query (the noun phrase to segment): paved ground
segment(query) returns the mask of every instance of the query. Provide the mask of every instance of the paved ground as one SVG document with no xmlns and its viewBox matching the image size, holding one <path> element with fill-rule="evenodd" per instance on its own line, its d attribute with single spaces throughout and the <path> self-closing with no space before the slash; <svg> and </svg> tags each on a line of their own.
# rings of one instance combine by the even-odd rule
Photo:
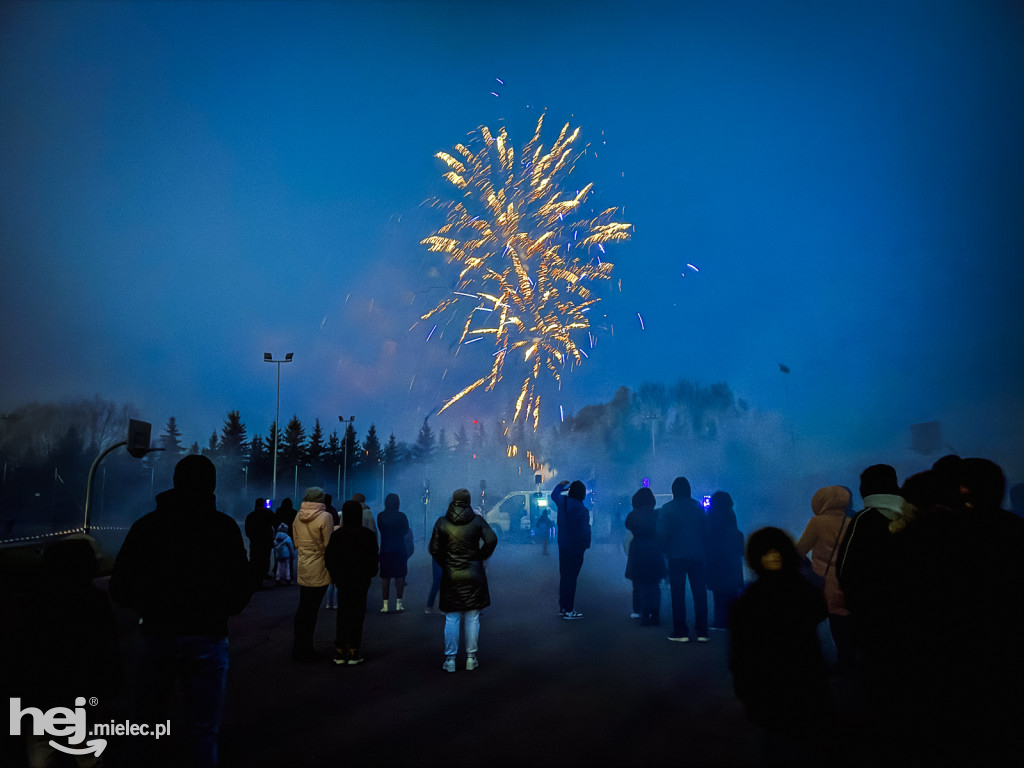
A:
<svg viewBox="0 0 1024 768">
<path fill-rule="evenodd" d="M 501 543 L 487 566 L 493 604 L 482 616 L 478 670 L 466 672 L 462 655 L 456 674 L 443 672 L 443 615 L 423 613 L 432 570 L 422 541 L 411 562 L 404 614 L 380 614 L 379 580 L 371 587 L 363 645 L 364 665 L 336 668 L 328 659 L 311 665 L 290 662 L 291 622 L 299 590 L 285 587 L 256 592 L 248 608 L 231 622 L 231 664 L 221 740 L 221 765 L 242 768 L 345 765 L 404 766 L 681 766 L 744 766 L 757 764 L 759 736 L 732 695 L 725 632 L 713 632 L 709 645 L 671 643 L 667 587 L 663 589 L 662 627 L 641 627 L 628 618 L 631 602 L 630 583 L 623 578 L 625 558 L 619 543 L 602 543 L 588 551 L 579 584 L 577 608 L 586 614 L 582 621 L 564 621 L 557 616 L 557 548 L 546 558 L 538 546 Z M 316 643 L 325 653 L 333 649 L 334 613 L 324 609 L 320 615 Z M 127 669 L 138 639 L 132 615 L 119 609 Z M 108 716 L 119 720 L 130 716 L 124 696 L 110 705 Z M 105 763 L 116 767 L 121 745 L 116 737 L 111 739 Z M 167 765 L 181 765 L 172 743 L 164 742 Z"/>
<path fill-rule="evenodd" d="M 450 673 L 441 670 L 443 616 L 423 613 L 431 565 L 422 545 L 411 560 L 405 613 L 381 615 L 378 582 L 371 589 L 363 650 L 366 663 L 352 667 L 290 663 L 291 619 L 297 600 L 296 588 L 277 588 L 255 594 L 249 608 L 231 624 L 232 662 L 221 743 L 224 767 L 358 765 L 403 766 L 658 766 L 663 765 L 738 766 L 756 763 L 757 735 L 732 695 L 727 667 L 725 634 L 715 632 L 709 645 L 669 643 L 667 627 L 640 627 L 628 618 L 631 602 L 621 546 L 604 543 L 587 552 L 576 605 L 586 615 L 582 621 L 564 621 L 557 616 L 557 549 L 544 558 L 538 546 L 499 546 L 487 569 L 493 604 L 482 616 L 478 670 Z M 334 611 L 322 610 L 316 641 L 324 651 L 332 649 Z"/>
</svg>

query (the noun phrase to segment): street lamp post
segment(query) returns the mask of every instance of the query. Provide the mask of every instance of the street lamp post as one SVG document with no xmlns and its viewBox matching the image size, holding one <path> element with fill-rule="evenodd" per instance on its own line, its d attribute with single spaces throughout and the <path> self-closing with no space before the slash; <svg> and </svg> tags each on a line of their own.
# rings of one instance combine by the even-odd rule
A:
<svg viewBox="0 0 1024 768">
<path fill-rule="evenodd" d="M 348 445 L 347 436 L 348 425 L 354 423 L 355 417 L 351 416 L 347 419 L 339 415 L 339 422 L 346 424 L 343 440 L 343 475 L 344 479 L 341 491 L 339 494 L 343 503 L 347 498 L 347 449 Z"/>
<path fill-rule="evenodd" d="M 264 362 L 273 363 L 277 364 L 277 394 L 275 418 L 274 425 L 275 432 L 273 466 L 272 493 L 272 498 L 276 501 L 277 458 L 278 454 L 278 445 L 280 428 L 279 423 L 280 393 L 280 367 L 282 363 L 287 363 L 292 362 L 293 353 L 287 353 L 283 360 L 274 360 L 272 353 L 264 353 Z"/>
</svg>

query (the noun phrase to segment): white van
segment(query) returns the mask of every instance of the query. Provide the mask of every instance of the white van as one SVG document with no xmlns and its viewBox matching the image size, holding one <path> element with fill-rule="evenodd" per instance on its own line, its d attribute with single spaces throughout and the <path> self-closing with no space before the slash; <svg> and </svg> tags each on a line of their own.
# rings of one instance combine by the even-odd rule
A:
<svg viewBox="0 0 1024 768">
<path fill-rule="evenodd" d="M 538 519 L 547 511 L 554 526 L 557 513 L 549 491 L 516 491 L 508 494 L 495 505 L 483 513 L 484 518 L 497 534 L 511 534 L 521 536 L 523 540 L 528 540 Z"/>
</svg>

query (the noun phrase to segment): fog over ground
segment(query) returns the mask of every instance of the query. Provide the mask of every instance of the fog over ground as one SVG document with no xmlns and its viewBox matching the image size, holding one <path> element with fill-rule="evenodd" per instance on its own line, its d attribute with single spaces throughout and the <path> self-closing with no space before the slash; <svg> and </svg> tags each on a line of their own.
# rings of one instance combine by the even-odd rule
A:
<svg viewBox="0 0 1024 768">
<path fill-rule="evenodd" d="M 472 4 L 368 2 L 6 3 L 0 14 L 0 184 L 6 207 L 0 222 L 0 415 L 29 404 L 94 396 L 131 406 L 159 432 L 174 415 L 186 445 L 205 442 L 236 409 L 252 435 L 269 433 L 277 395 L 277 370 L 262 355 L 295 353 L 280 369 L 281 416 L 333 429 L 340 414 L 411 444 L 426 417 L 435 431 L 510 421 L 527 361 L 511 360 L 497 392 L 476 391 L 439 415 L 444 401 L 489 370 L 494 349 L 485 342 L 459 348 L 454 317 L 434 332 L 418 318 L 456 288 L 457 270 L 419 243 L 443 223 L 443 213 L 423 201 L 452 193 L 434 153 L 451 149 L 479 126 L 505 127 L 516 148 L 526 144 L 542 111 L 548 147 L 564 123 L 579 127 L 587 149 L 566 185 L 595 183 L 590 204 L 634 225 L 631 240 L 606 248 L 615 269 L 590 317 L 595 342 L 579 366 L 564 366 L 561 387 L 541 377 L 542 413 L 534 441 L 545 464 L 545 489 L 562 477 L 593 481 L 598 509 L 606 496 L 634 490 L 646 476 L 660 494 L 682 473 L 700 494 L 729 490 L 744 528 L 785 515 L 802 526 L 813 490 L 828 483 L 852 486 L 864 465 L 887 461 L 905 478 L 947 452 L 988 457 L 1003 465 L 1011 484 L 1024 480 L 1024 313 L 1019 310 L 1024 277 L 1024 14 L 1008 2 L 646 2 Z M 431 470 L 432 505 L 459 486 L 514 490 L 525 464 Z M 702 422 L 692 407 L 656 400 L 683 380 L 703 391 L 722 384 L 733 399 Z M 390 475 L 405 500 L 422 496 L 424 470 L 409 467 Z M 627 413 L 611 407 L 623 386 L 633 399 Z"/>
</svg>

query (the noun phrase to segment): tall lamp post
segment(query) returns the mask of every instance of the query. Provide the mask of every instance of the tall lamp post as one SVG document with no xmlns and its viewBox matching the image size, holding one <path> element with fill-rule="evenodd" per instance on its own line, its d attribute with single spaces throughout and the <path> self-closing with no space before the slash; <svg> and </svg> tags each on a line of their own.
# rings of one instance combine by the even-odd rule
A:
<svg viewBox="0 0 1024 768">
<path fill-rule="evenodd" d="M 280 393 L 280 367 L 282 363 L 287 363 L 292 362 L 293 353 L 287 353 L 283 360 L 274 360 L 272 353 L 264 353 L 264 362 L 273 363 L 277 364 L 277 394 L 275 418 L 274 425 L 275 432 L 273 466 L 272 497 L 276 505 L 277 498 L 276 493 L 277 463 L 279 434 L 280 430 L 279 421 Z"/>
<path fill-rule="evenodd" d="M 343 440 L 343 469 L 344 479 L 342 487 L 338 492 L 342 502 L 346 501 L 347 493 L 347 449 L 348 445 L 347 436 L 348 425 L 354 423 L 355 417 L 351 416 L 347 419 L 339 415 L 339 422 L 346 424 Z"/>
</svg>

